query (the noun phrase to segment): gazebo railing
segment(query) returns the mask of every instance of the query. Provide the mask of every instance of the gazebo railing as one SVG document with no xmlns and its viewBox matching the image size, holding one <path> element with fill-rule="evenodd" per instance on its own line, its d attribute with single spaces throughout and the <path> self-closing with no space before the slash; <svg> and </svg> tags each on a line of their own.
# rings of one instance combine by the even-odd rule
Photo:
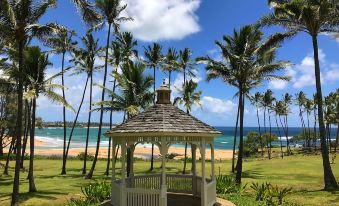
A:
<svg viewBox="0 0 339 206">
<path fill-rule="evenodd" d="M 214 205 L 216 201 L 216 180 L 211 180 L 211 181 L 207 183 L 206 189 L 207 193 L 206 198 L 207 196 L 207 205 L 210 206 Z"/>
<path fill-rule="evenodd" d="M 159 174 L 155 174 L 157 175 L 148 175 L 136 176 L 130 177 L 126 179 L 127 187 L 131 188 L 135 188 L 154 189 L 160 189 L 161 183 L 161 175 Z"/>
<path fill-rule="evenodd" d="M 193 176 L 191 175 L 181 175 L 171 174 L 167 174 L 166 177 L 167 190 L 168 192 L 181 193 L 187 193 L 192 194 L 193 190 Z"/>
<path fill-rule="evenodd" d="M 161 190 L 144 189 L 136 188 L 126 188 L 126 194 L 127 202 L 127 206 L 160 206 L 161 202 L 161 198 L 160 200 L 161 194 Z"/>
</svg>

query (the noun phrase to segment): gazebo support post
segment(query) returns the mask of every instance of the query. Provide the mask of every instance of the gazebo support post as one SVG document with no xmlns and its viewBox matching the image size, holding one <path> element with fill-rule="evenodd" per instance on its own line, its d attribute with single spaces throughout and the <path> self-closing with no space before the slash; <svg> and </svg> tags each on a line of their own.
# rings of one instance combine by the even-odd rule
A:
<svg viewBox="0 0 339 206">
<path fill-rule="evenodd" d="M 166 177 L 166 161 L 165 161 L 167 153 L 167 143 L 164 136 L 163 138 L 162 136 L 161 141 L 161 148 L 162 164 L 162 168 L 161 185 L 161 201 L 160 205 L 163 206 L 167 206 L 167 194 Z"/>
<path fill-rule="evenodd" d="M 126 188 L 126 182 L 125 178 L 126 174 L 126 142 L 122 142 L 121 147 L 121 160 L 122 164 L 121 177 L 121 191 L 120 195 L 121 199 L 121 206 L 126 206 L 126 196 L 125 192 Z"/>
<path fill-rule="evenodd" d="M 213 141 L 210 145 L 211 151 L 211 177 L 212 181 L 215 181 L 216 177 L 215 176 L 215 159 L 214 148 L 214 144 Z"/>
<path fill-rule="evenodd" d="M 196 144 L 191 143 L 193 144 L 191 144 L 192 160 L 192 190 L 193 190 L 192 192 L 193 196 L 197 196 L 197 186 L 196 169 Z"/>
<path fill-rule="evenodd" d="M 116 147 L 117 146 L 113 141 L 112 139 L 112 184 L 114 184 L 115 179 L 116 181 L 115 174 L 115 166 L 116 160 L 115 162 L 116 157 L 115 159 Z"/>
<path fill-rule="evenodd" d="M 134 143 L 133 143 L 129 145 L 130 153 L 130 160 L 129 165 L 130 163 L 129 167 L 130 169 L 129 173 L 130 172 L 128 175 L 128 177 L 133 177 L 134 175 L 134 155 L 135 147 Z"/>
<path fill-rule="evenodd" d="M 207 191 L 206 176 L 205 163 L 205 159 L 206 145 L 205 138 L 203 138 L 201 142 L 201 148 L 200 148 L 202 164 L 202 174 L 201 191 L 201 206 L 207 206 Z"/>
</svg>

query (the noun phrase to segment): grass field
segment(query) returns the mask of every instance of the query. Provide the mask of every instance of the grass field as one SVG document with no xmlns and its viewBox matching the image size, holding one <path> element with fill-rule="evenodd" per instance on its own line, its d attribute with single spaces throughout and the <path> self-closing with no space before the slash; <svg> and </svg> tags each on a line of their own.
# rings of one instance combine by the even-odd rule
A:
<svg viewBox="0 0 339 206">
<path fill-rule="evenodd" d="M 326 192 L 322 190 L 323 186 L 321 156 L 317 155 L 306 156 L 298 155 L 283 158 L 285 159 L 259 160 L 252 159 L 244 161 L 244 168 L 243 181 L 249 185 L 253 182 L 269 182 L 274 185 L 293 188 L 293 193 L 288 196 L 286 200 L 293 205 L 303 205 L 307 206 L 318 205 L 324 206 L 331 205 L 339 205 L 339 191 Z M 39 160 L 35 160 L 35 181 L 38 191 L 33 194 L 25 192 L 28 190 L 27 172 L 23 171 L 21 174 L 20 196 L 21 200 L 21 205 L 28 206 L 58 206 L 63 205 L 72 197 L 76 197 L 81 195 L 81 187 L 95 180 L 100 180 L 105 179 L 109 181 L 110 177 L 103 176 L 106 161 L 99 161 L 96 170 L 93 180 L 85 180 L 81 174 L 82 161 L 78 160 L 72 160 L 68 161 L 68 174 L 64 176 L 60 175 L 61 167 L 61 160 Z M 0 176 L 0 205 L 5 206 L 9 205 L 11 196 L 12 186 L 13 170 L 14 162 L 10 163 L 10 176 Z M 254 201 L 253 192 L 248 185 L 244 197 L 240 197 L 230 195 L 226 196 L 240 205 L 257 205 Z M 181 173 L 182 161 L 171 161 L 166 164 L 168 173 Z M 229 174 L 231 163 L 230 161 L 216 162 L 216 173 Z M 136 174 L 143 174 L 148 173 L 149 163 L 144 161 L 136 161 L 134 168 Z M 339 159 L 337 163 L 331 165 L 338 181 L 339 178 Z M 160 172 L 160 162 L 156 162 L 156 172 Z M 210 173 L 210 162 L 207 165 L 208 176 Z M 199 163 L 197 166 L 198 173 L 202 170 Z M 119 175 L 120 164 L 118 163 L 118 173 Z M 25 164 L 27 169 L 28 160 Z M 5 162 L 0 161 L 1 165 Z M 189 164 L 187 168 L 191 168 Z"/>
</svg>

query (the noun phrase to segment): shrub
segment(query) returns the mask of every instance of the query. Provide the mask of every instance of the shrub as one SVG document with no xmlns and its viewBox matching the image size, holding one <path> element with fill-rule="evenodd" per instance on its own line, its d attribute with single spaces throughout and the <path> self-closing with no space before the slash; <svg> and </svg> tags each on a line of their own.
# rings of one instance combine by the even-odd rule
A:
<svg viewBox="0 0 339 206">
<path fill-rule="evenodd" d="M 77 159 L 84 160 L 85 158 L 85 152 L 82 152 L 77 155 Z M 93 161 L 94 157 L 94 155 L 90 154 L 89 152 L 87 155 L 87 160 L 89 161 Z"/>
<path fill-rule="evenodd" d="M 232 177 L 224 175 L 218 175 L 216 179 L 217 183 L 216 186 L 216 190 L 217 194 L 218 194 L 237 193 L 241 195 L 244 191 L 247 185 L 245 184 L 244 186 L 238 185 Z"/>
<path fill-rule="evenodd" d="M 110 198 L 111 196 L 111 185 L 103 181 L 104 182 L 98 182 L 92 183 L 86 186 L 81 188 L 81 190 L 84 196 L 84 198 L 79 198 L 77 199 L 73 198 L 68 201 L 67 206 L 92 206 L 97 205 L 102 202 Z"/>
<path fill-rule="evenodd" d="M 278 205 L 282 205 L 283 203 L 284 198 L 292 191 L 292 188 L 278 188 L 277 186 L 273 186 L 269 183 L 262 183 L 261 185 L 257 183 L 252 183 L 251 187 L 255 192 L 256 200 L 259 201 L 264 201 L 266 205 L 274 206 L 275 205 L 274 197 L 278 198 L 277 199 Z"/>
</svg>

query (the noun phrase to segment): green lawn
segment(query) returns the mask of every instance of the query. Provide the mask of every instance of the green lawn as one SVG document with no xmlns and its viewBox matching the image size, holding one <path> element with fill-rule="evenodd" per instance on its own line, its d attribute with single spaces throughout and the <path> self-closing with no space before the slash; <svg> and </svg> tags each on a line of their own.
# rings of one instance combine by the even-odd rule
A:
<svg viewBox="0 0 339 206">
<path fill-rule="evenodd" d="M 265 160 L 249 160 L 244 162 L 244 182 L 249 184 L 253 182 L 267 182 L 284 187 L 293 187 L 293 193 L 288 196 L 286 200 L 290 203 L 295 203 L 295 205 L 303 205 L 307 206 L 316 205 L 320 205 L 324 206 L 331 205 L 339 205 L 339 191 L 328 192 L 322 191 L 322 171 L 321 156 L 307 156 L 297 155 L 299 156 L 285 157 L 282 161 L 281 159 Z M 81 174 L 82 161 L 76 160 L 70 160 L 68 163 L 68 174 L 64 176 L 59 175 L 61 170 L 61 160 L 35 160 L 35 179 L 38 192 L 33 194 L 27 193 L 28 187 L 27 172 L 21 173 L 21 184 L 20 189 L 21 205 L 44 206 L 64 205 L 70 197 L 76 197 L 81 195 L 81 186 L 88 184 L 91 180 L 85 180 Z M 10 176 L 0 176 L 0 205 L 3 206 L 9 205 L 12 186 L 13 170 L 14 162 L 11 162 Z M 149 166 L 149 162 L 140 161 L 136 161 L 134 167 L 135 173 L 140 174 L 147 173 Z M 229 174 L 230 164 L 230 160 L 216 163 L 216 173 Z M 178 161 L 172 161 L 167 163 L 167 169 L 169 173 L 180 173 L 182 166 L 182 162 Z M 234 201 L 240 202 L 243 201 L 247 203 L 238 205 L 257 205 L 249 202 L 254 201 L 252 190 L 248 186 L 244 197 Z M 99 161 L 97 167 L 94 178 L 95 180 L 102 179 L 110 180 L 103 175 L 105 166 L 105 161 Z M 331 165 L 338 181 L 339 179 L 339 163 Z M 160 162 L 156 162 L 155 165 L 159 173 Z M 207 164 L 208 176 L 210 173 L 210 163 Z M 200 164 L 198 164 L 198 173 L 201 171 Z M 233 196 L 232 199 L 239 198 Z M 1 165 L 5 162 L 0 161 Z M 118 162 L 118 168 L 121 166 Z M 28 162 L 26 160 L 26 168 Z M 187 168 L 191 168 L 189 164 Z"/>
</svg>

